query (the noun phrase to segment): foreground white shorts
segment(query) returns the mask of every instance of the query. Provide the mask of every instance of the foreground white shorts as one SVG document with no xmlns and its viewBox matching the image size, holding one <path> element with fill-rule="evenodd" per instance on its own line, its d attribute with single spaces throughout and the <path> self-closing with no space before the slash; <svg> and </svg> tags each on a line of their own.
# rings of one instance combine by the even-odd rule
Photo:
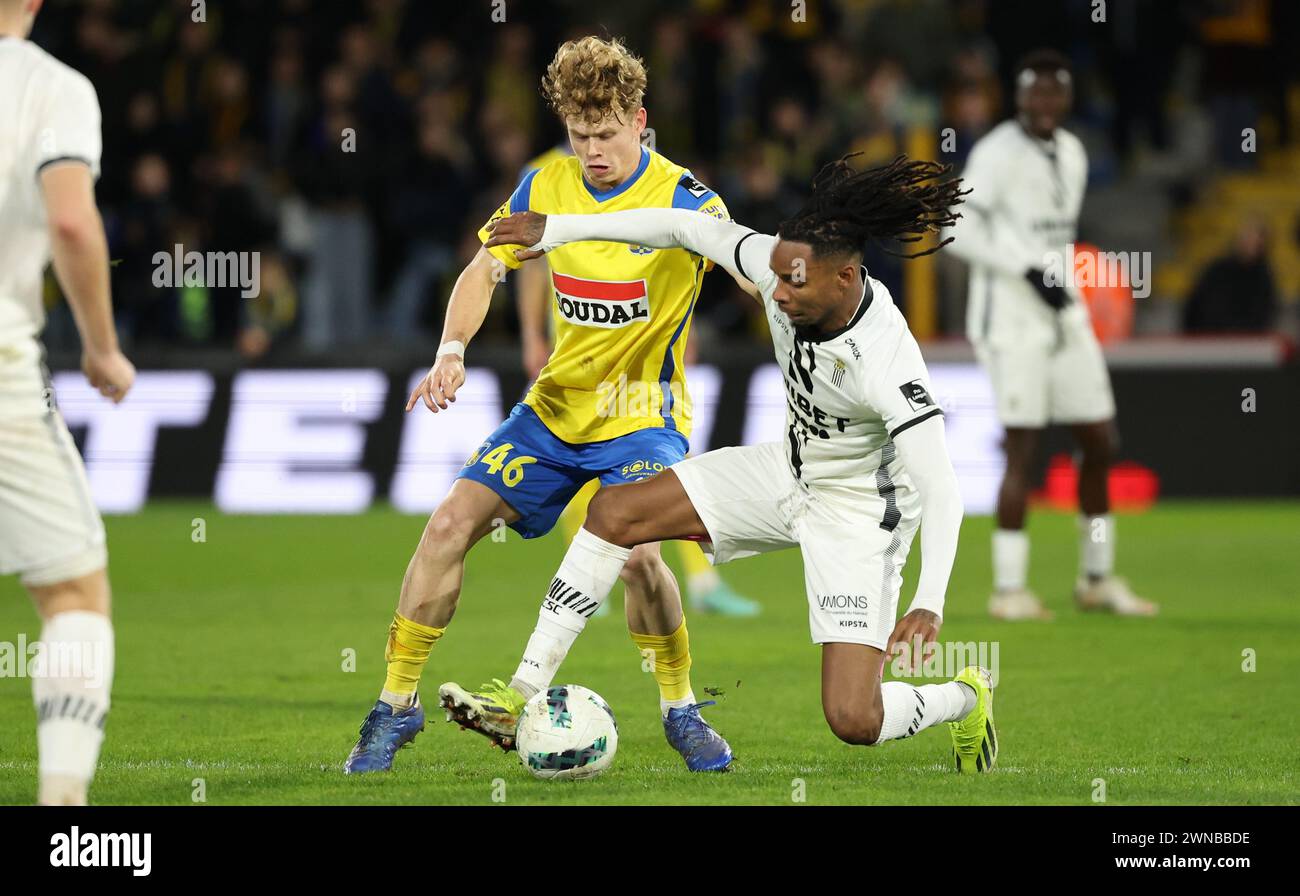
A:
<svg viewBox="0 0 1300 896">
<path fill-rule="evenodd" d="M 1004 427 L 1041 429 L 1052 423 L 1067 424 L 1102 422 L 1115 416 L 1114 397 L 1103 353 L 1090 327 L 1064 326 L 1060 347 L 996 347 L 976 344 L 977 357 L 991 378 L 999 419 Z"/>
<path fill-rule="evenodd" d="M 677 475 L 709 534 L 711 544 L 701 544 L 715 563 L 798 546 L 803 558 L 811 635 L 814 643 L 860 643 L 884 650 L 894 627 L 903 568 L 919 520 L 905 516 L 891 532 L 881 528 L 881 522 L 858 503 L 807 488 L 793 477 L 780 442 L 719 449 L 676 463 L 670 469 Z"/>
<path fill-rule="evenodd" d="M 41 586 L 65 581 L 102 569 L 107 563 L 104 527 L 91 498 L 83 463 L 61 414 L 55 408 L 37 343 L 30 342 L 0 346 L 0 575 L 19 574 L 24 585 Z"/>
</svg>

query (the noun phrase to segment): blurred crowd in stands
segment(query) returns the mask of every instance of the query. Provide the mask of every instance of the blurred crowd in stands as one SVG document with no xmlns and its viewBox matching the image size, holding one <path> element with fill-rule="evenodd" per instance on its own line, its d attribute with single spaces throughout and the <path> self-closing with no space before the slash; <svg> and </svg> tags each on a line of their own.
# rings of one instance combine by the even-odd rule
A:
<svg viewBox="0 0 1300 896">
<path fill-rule="evenodd" d="M 1243 128 L 1261 128 L 1260 139 L 1280 147 L 1300 142 L 1295 97 L 1299 57 L 1281 37 L 1300 35 L 1300 5 L 1286 0 L 1112 0 L 1098 23 L 1093 0 L 809 0 L 804 18 L 785 0 L 664 0 L 597 5 L 571 0 L 311 2 L 307 0 L 48 0 L 32 38 L 91 78 L 99 91 L 105 144 L 99 198 L 112 248 L 114 297 L 127 346 L 226 346 L 252 358 L 284 348 L 324 352 L 351 345 L 436 343 L 450 283 L 479 246 L 475 231 L 512 190 L 529 160 L 564 140 L 537 87 L 557 43 L 587 33 L 622 36 L 649 66 L 647 106 L 658 149 L 720 192 L 737 221 L 770 232 L 797 207 L 819 165 L 852 150 L 875 162 L 920 149 L 959 166 L 974 141 L 1010 112 L 1010 70 L 1021 53 L 1044 44 L 1066 51 L 1077 70 L 1074 127 L 1089 147 L 1093 189 L 1121 188 L 1155 166 L 1170 209 L 1145 221 L 1154 247 L 1168 241 L 1171 219 L 1214 175 L 1252 169 L 1258 158 L 1241 150 Z M 1175 319 L 1196 332 L 1265 331 L 1292 296 L 1280 295 L 1267 260 L 1270 239 L 1294 245 L 1300 235 L 1246 220 L 1233 244 L 1201 273 Z M 261 294 L 245 300 L 238 286 L 154 286 L 154 255 L 184 250 L 260 252 Z M 713 340 L 761 339 L 752 306 L 724 276 L 707 279 L 695 326 Z M 960 264 L 943 261 L 937 335 L 962 334 Z M 497 290 L 481 339 L 512 340 L 518 329 L 509 287 Z M 873 272 L 902 297 L 906 265 L 882 253 L 868 260 Z M 74 347 L 75 336 L 51 286 L 51 347 Z M 1107 245 L 1106 217 L 1085 214 L 1083 238 Z M 951 128 L 955 145 L 940 148 L 941 129 Z M 1186 127 L 1189 109 L 1204 126 Z"/>
</svg>

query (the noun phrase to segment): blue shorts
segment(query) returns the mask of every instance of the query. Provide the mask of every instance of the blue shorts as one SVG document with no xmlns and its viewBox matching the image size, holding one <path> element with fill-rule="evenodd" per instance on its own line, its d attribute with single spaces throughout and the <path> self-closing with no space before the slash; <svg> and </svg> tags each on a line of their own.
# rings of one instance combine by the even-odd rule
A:
<svg viewBox="0 0 1300 896">
<path fill-rule="evenodd" d="M 481 483 L 496 492 L 521 518 L 510 525 L 526 539 L 547 534 L 576 493 L 590 480 L 598 477 L 602 485 L 624 484 L 652 476 L 686 457 L 690 443 L 679 431 L 665 428 L 649 428 L 604 441 L 573 445 L 556 437 L 529 406 L 518 402 L 504 422 L 484 442 L 456 477 Z"/>
</svg>

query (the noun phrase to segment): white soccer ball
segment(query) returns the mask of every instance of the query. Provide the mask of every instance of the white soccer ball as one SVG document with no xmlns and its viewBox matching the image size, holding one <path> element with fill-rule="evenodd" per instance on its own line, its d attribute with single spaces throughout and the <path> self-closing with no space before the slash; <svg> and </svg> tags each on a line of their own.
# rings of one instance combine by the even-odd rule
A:
<svg viewBox="0 0 1300 896">
<path fill-rule="evenodd" d="M 618 737 L 616 720 L 607 703 L 595 691 L 576 685 L 562 685 L 536 694 L 528 700 L 519 718 L 516 740 L 516 747 L 522 764 L 535 776 L 544 779 L 565 779 L 574 780 L 595 777 L 611 766 L 616 752 Z"/>
</svg>

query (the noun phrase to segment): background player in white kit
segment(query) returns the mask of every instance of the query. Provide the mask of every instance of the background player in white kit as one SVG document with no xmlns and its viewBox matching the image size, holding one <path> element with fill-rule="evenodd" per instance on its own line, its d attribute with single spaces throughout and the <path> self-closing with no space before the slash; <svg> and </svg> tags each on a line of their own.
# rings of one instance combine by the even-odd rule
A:
<svg viewBox="0 0 1300 896">
<path fill-rule="evenodd" d="M 1080 567 L 1074 593 L 1080 608 L 1129 615 L 1154 615 L 1157 606 L 1133 595 L 1124 581 L 1114 576 L 1115 524 L 1109 509 L 1107 486 L 1116 440 L 1114 399 L 1103 355 L 1080 295 L 1048 278 L 1046 270 L 1062 271 L 1074 261 L 1064 256 L 1074 239 L 1087 182 L 1088 162 L 1081 140 L 1060 126 L 1072 103 L 1072 82 L 1068 60 L 1053 50 L 1031 52 L 1016 68 L 1016 118 L 1000 123 L 974 145 L 962 178 L 971 191 L 949 251 L 970 263 L 967 334 L 993 383 L 998 415 L 1005 429 L 1006 467 L 997 503 L 997 528 L 993 536 L 994 591 L 988 604 L 991 615 L 1003 619 L 1044 619 L 1052 617 L 1027 585 L 1029 545 L 1024 525 L 1034 462 L 1043 429 L 1053 423 L 1068 425 L 1079 446 Z"/>
<path fill-rule="evenodd" d="M 694 212 L 650 209 L 597 215 L 518 214 L 497 223 L 491 244 L 530 246 L 516 254 L 529 258 L 569 241 L 606 240 L 658 248 L 685 247 L 753 283 L 765 307 L 787 394 L 787 430 L 784 442 L 716 450 L 675 464 L 656 477 L 598 493 L 552 584 L 604 601 L 633 545 L 672 538 L 704 538 L 716 562 L 797 546 L 803 555 L 812 639 L 822 646 L 822 702 L 828 725 L 844 742 L 868 745 L 911 735 L 940 722 L 950 722 L 958 771 L 989 771 L 997 758 L 988 672 L 969 666 L 952 682 L 920 686 L 881 680 L 886 649 L 936 640 L 962 516 L 961 502 L 946 446 L 941 410 L 933 402 L 921 353 L 886 288 L 862 267 L 862 250 L 871 239 L 915 240 L 953 222 L 952 206 L 960 201 L 959 180 L 937 181 L 945 167 L 900 158 L 888 166 L 856 173 L 844 159 L 818 174 L 808 204 L 773 237 Z M 555 614 L 572 616 L 568 642 L 559 643 L 539 627 L 530 640 L 516 678 L 546 689 L 586 619 L 557 604 Z M 895 625 L 902 568 L 921 517 L 925 520 L 923 568 L 910 611 Z"/>
<path fill-rule="evenodd" d="M 43 620 L 41 639 L 47 664 L 43 674 L 32 674 L 39 758 L 38 803 L 82 804 L 95 770 L 109 704 L 113 667 L 113 638 L 104 528 L 91 499 L 82 461 L 53 399 L 38 337 L 44 325 L 41 292 L 44 270 L 51 259 L 83 340 L 82 368 L 91 384 L 114 403 L 123 400 L 133 382 L 136 371 L 119 350 L 111 312 L 107 244 L 93 194 L 101 153 L 100 110 L 91 82 L 26 40 L 42 0 L 0 0 L 0 265 L 0 574 L 18 574 Z"/>
</svg>

